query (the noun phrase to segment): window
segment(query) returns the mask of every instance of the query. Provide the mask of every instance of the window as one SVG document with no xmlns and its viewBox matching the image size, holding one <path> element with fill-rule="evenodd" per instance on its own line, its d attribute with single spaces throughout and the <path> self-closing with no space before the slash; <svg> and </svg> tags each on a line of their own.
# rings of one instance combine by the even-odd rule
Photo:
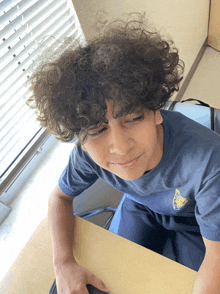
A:
<svg viewBox="0 0 220 294">
<path fill-rule="evenodd" d="M 84 36 L 71 0 L 4 0 L 0 2 L 0 69 L 0 175 L 0 223 L 10 211 L 10 208 L 6 206 L 14 199 L 15 193 L 26 179 L 30 170 L 30 164 L 39 161 L 41 157 L 55 141 L 54 137 L 47 133 L 47 131 L 41 128 L 35 117 L 34 110 L 30 109 L 25 103 L 30 94 L 24 85 L 31 67 L 44 47 L 44 43 L 50 40 L 50 44 L 63 37 L 74 37 L 77 46 L 78 42 L 82 44 L 85 42 Z M 29 170 L 25 175 L 24 171 L 27 166 Z M 19 177 L 19 181 L 15 181 Z M 23 175 L 23 181 L 21 175 Z"/>
</svg>

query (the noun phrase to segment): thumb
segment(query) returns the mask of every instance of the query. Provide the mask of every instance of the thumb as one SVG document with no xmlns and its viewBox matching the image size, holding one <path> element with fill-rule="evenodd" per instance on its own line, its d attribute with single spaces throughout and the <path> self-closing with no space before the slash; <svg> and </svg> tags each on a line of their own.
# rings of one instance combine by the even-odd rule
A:
<svg viewBox="0 0 220 294">
<path fill-rule="evenodd" d="M 95 277 L 95 279 L 91 279 L 93 280 L 89 282 L 91 282 L 89 286 L 93 286 L 98 289 L 104 292 L 108 292 L 107 293 L 111 291 L 104 285 L 104 284 L 101 280 Z"/>
</svg>

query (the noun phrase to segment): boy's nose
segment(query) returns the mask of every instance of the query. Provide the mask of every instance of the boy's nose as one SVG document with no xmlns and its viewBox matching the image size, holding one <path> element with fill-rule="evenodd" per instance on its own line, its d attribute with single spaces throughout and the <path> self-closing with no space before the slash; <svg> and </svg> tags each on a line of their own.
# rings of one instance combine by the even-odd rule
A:
<svg viewBox="0 0 220 294">
<path fill-rule="evenodd" d="M 134 140 L 130 137 L 128 132 L 126 132 L 123 128 L 119 127 L 112 129 L 109 138 L 109 149 L 111 153 L 114 153 L 120 155 L 124 155 L 122 156 L 129 154 L 129 152 L 133 149 L 134 145 Z"/>
</svg>

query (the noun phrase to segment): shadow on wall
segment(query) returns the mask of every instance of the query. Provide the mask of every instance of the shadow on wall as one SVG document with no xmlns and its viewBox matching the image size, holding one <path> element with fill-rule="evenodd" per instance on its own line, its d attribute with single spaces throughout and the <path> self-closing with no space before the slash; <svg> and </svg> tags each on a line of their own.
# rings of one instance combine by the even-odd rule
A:
<svg viewBox="0 0 220 294">
<path fill-rule="evenodd" d="M 80 213 L 89 211 L 108 206 L 117 207 L 122 199 L 124 193 L 117 190 L 110 185 L 106 183 L 106 182 L 99 178 L 91 187 L 75 198 L 73 202 L 73 206 L 74 214 L 78 214 Z M 93 223 L 102 227 L 109 218 L 111 214 L 110 212 L 105 212 L 85 219 Z"/>
</svg>

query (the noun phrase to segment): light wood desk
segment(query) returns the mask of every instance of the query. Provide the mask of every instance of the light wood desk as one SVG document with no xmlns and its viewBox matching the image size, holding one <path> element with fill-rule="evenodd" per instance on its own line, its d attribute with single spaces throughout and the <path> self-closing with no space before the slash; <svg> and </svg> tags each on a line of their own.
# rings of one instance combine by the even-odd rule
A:
<svg viewBox="0 0 220 294">
<path fill-rule="evenodd" d="M 111 290 L 110 294 L 191 294 L 196 275 L 196 272 L 173 261 L 138 245 L 85 220 L 75 216 L 75 229 L 74 255 L 79 264 L 85 267 L 93 273 L 104 282 L 107 287 Z M 33 234 L 12 266 L 4 279 L 0 285 L 0 294 L 48 294 L 53 281 L 55 277 L 52 261 L 52 257 L 50 237 L 46 219 L 44 219 Z"/>
</svg>

